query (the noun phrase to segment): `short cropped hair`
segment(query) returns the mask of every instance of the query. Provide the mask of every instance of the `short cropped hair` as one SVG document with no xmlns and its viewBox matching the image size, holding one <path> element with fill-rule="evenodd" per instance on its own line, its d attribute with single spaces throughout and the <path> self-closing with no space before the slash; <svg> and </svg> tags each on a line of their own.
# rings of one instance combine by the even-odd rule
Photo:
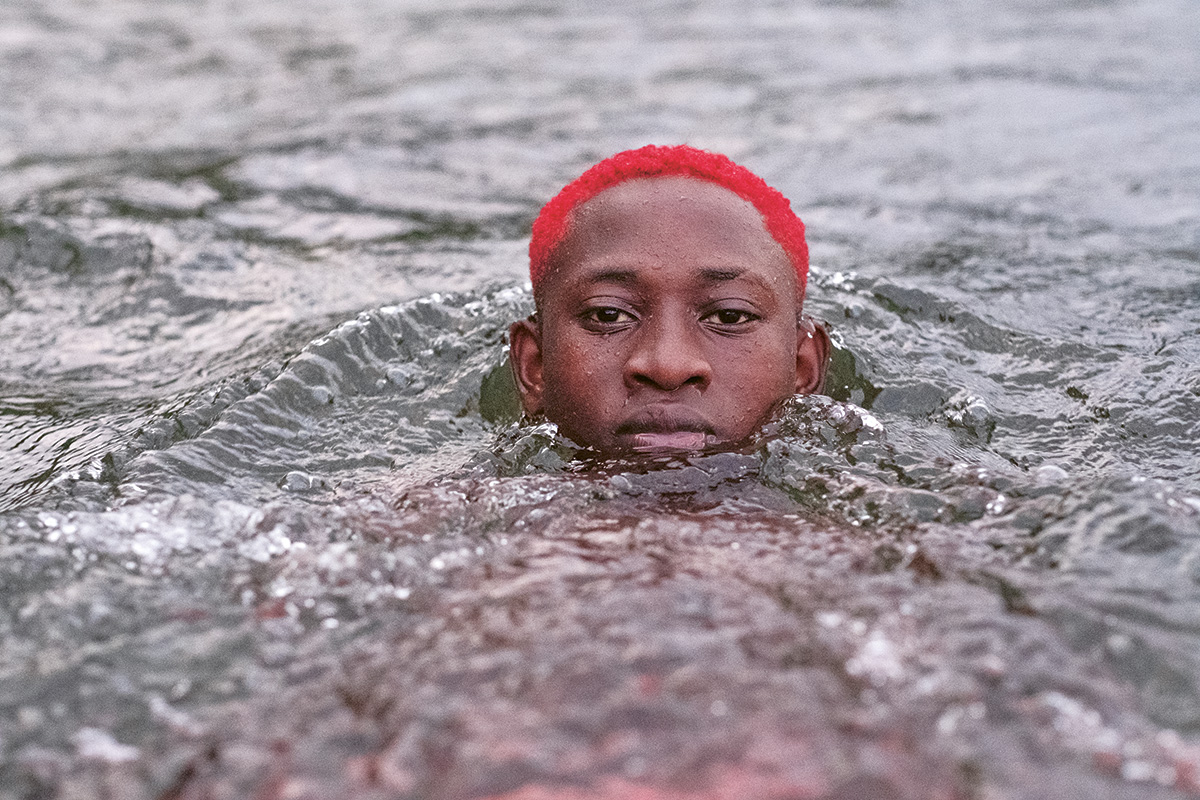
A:
<svg viewBox="0 0 1200 800">
<path fill-rule="evenodd" d="M 549 269 L 555 250 L 567 234 L 571 215 L 574 209 L 608 188 L 632 179 L 673 176 L 692 177 L 722 186 L 752 204 L 762 217 L 767 231 L 782 247 L 795 269 L 798 281 L 798 296 L 803 299 L 809 267 L 808 252 L 803 222 L 791 209 L 789 201 L 757 175 L 722 155 L 685 145 L 669 146 L 648 145 L 637 149 L 620 152 L 594 165 L 565 187 L 543 207 L 533 224 L 529 251 L 531 280 L 535 290 Z"/>
</svg>

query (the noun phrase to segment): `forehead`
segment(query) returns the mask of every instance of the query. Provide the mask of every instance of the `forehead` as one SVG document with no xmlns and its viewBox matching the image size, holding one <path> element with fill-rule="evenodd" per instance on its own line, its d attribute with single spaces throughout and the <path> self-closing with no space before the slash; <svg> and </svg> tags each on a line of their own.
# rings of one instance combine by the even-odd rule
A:
<svg viewBox="0 0 1200 800">
<path fill-rule="evenodd" d="M 666 176 L 629 180 L 604 190 L 574 210 L 569 220 L 568 230 L 559 251 L 558 266 L 583 258 L 597 258 L 614 251 L 645 250 L 647 255 L 668 256 L 674 251 L 708 254 L 714 260 L 727 259 L 786 263 L 790 272 L 790 264 L 782 248 L 767 232 L 762 216 L 753 205 L 726 188 L 704 180 L 680 176 Z"/>
</svg>

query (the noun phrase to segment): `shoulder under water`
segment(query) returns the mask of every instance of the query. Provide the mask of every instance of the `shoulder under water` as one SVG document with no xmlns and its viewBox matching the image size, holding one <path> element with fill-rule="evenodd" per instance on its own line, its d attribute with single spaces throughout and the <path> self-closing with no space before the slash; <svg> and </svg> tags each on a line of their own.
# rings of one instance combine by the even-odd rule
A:
<svg viewBox="0 0 1200 800">
<path fill-rule="evenodd" d="M 0 769 L 0 781 L 52 786 L 65 797 L 114 780 L 136 797 L 251 796 L 283 775 L 302 796 L 542 798 L 521 786 L 593 786 L 570 797 L 618 797 L 719 786 L 727 797 L 973 797 L 1001 785 L 1007 797 L 1171 796 L 1200 789 L 1200 695 L 1200 499 L 1155 479 L 1103 477 L 1032 457 L 1024 438 L 996 441 L 996 428 L 1022 428 L 917 364 L 901 382 L 838 337 L 829 397 L 796 397 L 762 437 L 744 449 L 646 460 L 593 460 L 546 425 L 520 422 L 502 348 L 505 328 L 533 305 L 526 289 L 503 287 L 373 309 L 313 340 L 295 357 L 228 379 L 142 425 L 125 445 L 41 489 L 39 508 L 0 516 L 4 598 L 11 611 L 0 636 L 5 667 L 35 662 L 18 693 L 5 677 L 3 746 L 22 758 Z M 916 290 L 817 275 L 833 308 L 881 316 L 885 332 L 906 315 L 964 313 Z M 976 319 L 957 323 L 978 352 L 1017 335 Z"/>
</svg>

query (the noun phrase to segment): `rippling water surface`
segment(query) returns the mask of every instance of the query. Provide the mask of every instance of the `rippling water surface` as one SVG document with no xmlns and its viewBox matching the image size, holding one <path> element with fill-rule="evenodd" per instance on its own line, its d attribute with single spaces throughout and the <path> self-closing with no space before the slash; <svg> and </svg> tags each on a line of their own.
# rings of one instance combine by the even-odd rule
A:
<svg viewBox="0 0 1200 800">
<path fill-rule="evenodd" d="M 0 7 L 0 643 L 0 798 L 572 798 L 1162 798 L 1200 795 L 1200 5 L 1184 0 L 1040 2 L 477 2 L 16 2 Z M 529 224 L 542 202 L 597 158 L 630 146 L 684 141 L 729 153 L 785 192 L 808 223 L 814 266 L 808 311 L 828 321 L 838 344 L 829 397 L 801 398 L 749 448 L 664 462 L 595 462 L 545 426 L 519 425 L 502 350 L 507 323 L 531 311 L 523 258 Z"/>
</svg>

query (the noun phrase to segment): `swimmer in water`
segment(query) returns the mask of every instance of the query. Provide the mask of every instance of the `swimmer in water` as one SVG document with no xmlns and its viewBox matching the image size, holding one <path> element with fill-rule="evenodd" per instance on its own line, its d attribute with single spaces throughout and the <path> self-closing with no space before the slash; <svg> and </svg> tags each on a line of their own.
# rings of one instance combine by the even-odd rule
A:
<svg viewBox="0 0 1200 800">
<path fill-rule="evenodd" d="M 593 166 L 552 199 L 533 223 L 529 257 L 536 313 L 510 327 L 510 359 L 525 414 L 550 420 L 571 440 L 607 455 L 640 452 L 699 450 L 743 443 L 772 418 L 791 394 L 822 392 L 830 351 L 830 340 L 823 326 L 801 314 L 809 263 L 803 226 L 785 198 L 754 174 L 721 155 L 686 146 L 649 146 L 619 153 Z"/>
</svg>

